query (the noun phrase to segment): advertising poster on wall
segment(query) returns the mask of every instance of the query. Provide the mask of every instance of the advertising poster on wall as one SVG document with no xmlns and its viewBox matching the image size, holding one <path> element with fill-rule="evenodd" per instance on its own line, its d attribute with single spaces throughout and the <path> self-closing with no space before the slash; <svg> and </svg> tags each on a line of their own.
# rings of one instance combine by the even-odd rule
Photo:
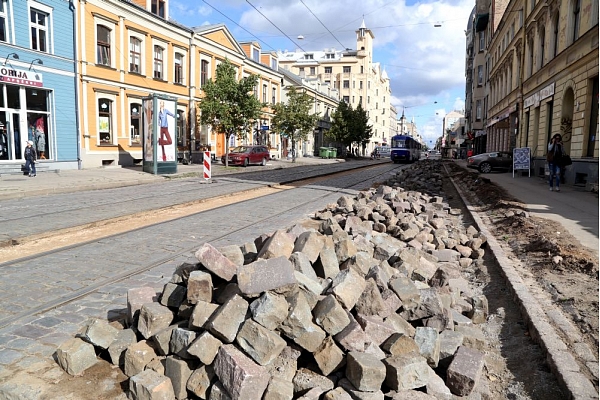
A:
<svg viewBox="0 0 600 400">
<path fill-rule="evenodd" d="M 143 171 L 158 174 L 176 173 L 177 169 L 177 149 L 175 137 L 177 117 L 175 111 L 176 103 L 175 99 L 156 95 L 152 95 L 143 99 L 143 112 L 142 119 L 144 159 Z"/>
</svg>

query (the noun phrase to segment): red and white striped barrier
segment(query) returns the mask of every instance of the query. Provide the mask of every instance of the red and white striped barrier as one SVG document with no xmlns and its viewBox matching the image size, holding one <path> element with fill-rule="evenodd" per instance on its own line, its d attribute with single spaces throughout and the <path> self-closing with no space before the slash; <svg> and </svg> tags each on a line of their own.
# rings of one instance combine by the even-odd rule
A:
<svg viewBox="0 0 600 400">
<path fill-rule="evenodd" d="M 211 156 L 210 151 L 205 151 L 204 153 L 203 162 L 204 168 L 203 175 L 204 179 L 208 180 L 211 179 Z"/>
</svg>

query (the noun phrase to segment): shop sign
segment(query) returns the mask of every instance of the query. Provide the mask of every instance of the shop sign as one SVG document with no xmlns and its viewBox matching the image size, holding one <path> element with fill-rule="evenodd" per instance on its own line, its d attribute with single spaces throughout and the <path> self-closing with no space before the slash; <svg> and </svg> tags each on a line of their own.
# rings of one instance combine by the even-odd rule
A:
<svg viewBox="0 0 600 400">
<path fill-rule="evenodd" d="M 269 130 L 269 126 L 267 125 L 261 125 L 261 130 L 263 131 L 267 131 Z"/>
<path fill-rule="evenodd" d="M 5 66 L 0 69 L 0 81 L 8 83 L 12 83 L 20 85 L 29 86 L 42 87 L 43 83 L 42 74 L 32 71 L 9 68 Z"/>
<path fill-rule="evenodd" d="M 540 100 L 542 100 L 549 97 L 554 95 L 554 83 L 551 84 L 540 90 Z"/>
<path fill-rule="evenodd" d="M 524 100 L 524 108 L 527 108 L 535 104 L 538 104 L 540 100 L 539 97 L 539 92 L 530 96 Z"/>
<path fill-rule="evenodd" d="M 487 133 L 483 130 L 476 130 L 475 133 L 475 137 L 479 137 L 484 135 Z"/>
</svg>

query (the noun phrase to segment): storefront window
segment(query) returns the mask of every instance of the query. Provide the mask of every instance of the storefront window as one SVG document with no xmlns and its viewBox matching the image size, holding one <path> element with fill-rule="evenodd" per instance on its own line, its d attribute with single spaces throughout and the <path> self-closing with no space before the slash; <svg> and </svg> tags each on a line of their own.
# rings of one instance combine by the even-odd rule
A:
<svg viewBox="0 0 600 400">
<path fill-rule="evenodd" d="M 6 0 L 0 0 L 0 41 L 6 42 L 8 37 L 7 32 L 7 21 L 6 4 Z"/>
<path fill-rule="evenodd" d="M 21 108 L 20 103 L 19 88 L 18 86 L 10 85 L 6 85 L 7 97 L 7 104 L 8 108 L 19 109 Z"/>
<path fill-rule="evenodd" d="M 100 144 L 112 144 L 111 113 L 112 105 L 112 101 L 108 99 L 98 99 L 98 129 L 100 141 Z"/>
<path fill-rule="evenodd" d="M 140 138 L 141 122 L 140 113 L 142 105 L 137 103 L 131 103 L 130 106 L 130 125 L 131 145 L 141 145 L 141 136 Z"/>
<path fill-rule="evenodd" d="M 34 148 L 36 149 L 39 159 L 45 159 L 49 157 L 48 146 L 48 114 L 32 113 L 28 112 L 27 116 L 28 124 L 28 140 L 32 140 L 34 143 Z"/>
<path fill-rule="evenodd" d="M 48 111 L 47 92 L 48 91 L 36 89 L 29 89 L 29 87 L 26 91 L 26 104 L 28 110 L 43 111 Z"/>
</svg>

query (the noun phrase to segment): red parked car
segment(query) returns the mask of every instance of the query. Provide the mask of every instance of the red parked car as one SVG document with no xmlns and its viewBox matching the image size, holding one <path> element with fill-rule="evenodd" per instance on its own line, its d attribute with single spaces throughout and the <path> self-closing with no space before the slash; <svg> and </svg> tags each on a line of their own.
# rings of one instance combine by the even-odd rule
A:
<svg viewBox="0 0 600 400">
<path fill-rule="evenodd" d="M 270 158 L 270 154 L 268 148 L 265 146 L 240 146 L 232 148 L 227 156 L 229 165 L 240 165 L 247 166 L 251 164 L 258 164 L 265 166 Z M 222 165 L 226 163 L 224 155 L 221 158 Z"/>
</svg>

